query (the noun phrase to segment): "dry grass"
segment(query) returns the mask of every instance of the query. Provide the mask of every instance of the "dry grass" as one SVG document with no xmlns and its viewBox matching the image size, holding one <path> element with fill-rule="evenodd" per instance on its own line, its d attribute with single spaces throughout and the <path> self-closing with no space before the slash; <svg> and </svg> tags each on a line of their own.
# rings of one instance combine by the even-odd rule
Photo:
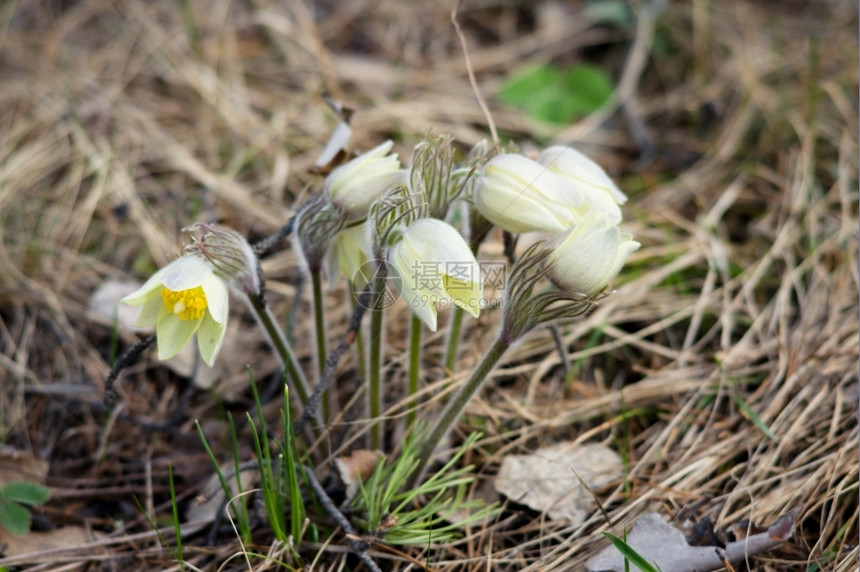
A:
<svg viewBox="0 0 860 572">
<path fill-rule="evenodd" d="M 656 21 L 654 35 L 591 26 L 577 16 L 581 3 L 465 2 L 459 13 L 477 80 L 501 135 L 527 149 L 556 140 L 586 148 L 628 189 L 627 226 L 643 244 L 622 275 L 617 292 L 586 320 L 562 329 L 573 369 L 566 377 L 549 332 L 536 333 L 509 355 L 488 390 L 470 408 L 463 432 L 474 422 L 486 435 L 469 460 L 491 476 L 503 456 L 563 439 L 604 440 L 629 455 L 629 479 L 599 494 L 615 531 L 648 507 L 671 515 L 699 500 L 696 518 L 711 517 L 719 528 L 746 518 L 767 525 L 794 506 L 804 507 L 791 542 L 749 563 L 752 570 L 856 570 L 858 529 L 857 7 L 849 2 L 690 1 L 673 2 Z M 210 471 L 190 422 L 199 417 L 214 441 L 227 444 L 223 410 L 246 411 L 250 394 L 240 385 L 238 402 L 225 404 L 198 390 L 180 419 L 171 419 L 186 383 L 151 359 L 125 373 L 119 407 L 108 415 L 101 403 L 112 351 L 111 329 L 87 314 L 89 293 L 106 280 L 142 277 L 180 250 L 179 229 L 195 221 L 221 219 L 257 238 L 278 228 L 318 179 L 307 171 L 336 123 L 321 99 L 326 92 L 356 108 L 354 145 L 364 147 L 394 136 L 403 155 L 428 129 L 451 133 L 466 147 L 488 136 L 489 128 L 470 86 L 448 7 L 429 2 L 186 1 L 18 0 L 0 10 L 0 443 L 47 458 L 54 498 L 41 515 L 40 528 L 83 525 L 103 538 L 85 549 L 0 559 L 0 564 L 33 569 L 166 569 L 176 565 L 135 509 L 134 497 L 166 516 L 168 462 L 189 494 Z M 608 526 L 602 513 L 572 527 L 515 508 L 457 545 L 410 553 L 436 570 L 579 570 Z M 624 109 L 559 130 L 539 124 L 494 99 L 501 81 L 527 63 L 584 59 L 605 67 L 629 94 Z M 188 542 L 186 558 L 206 570 L 246 568 L 237 539 L 226 536 L 208 549 L 202 539 Z M 275 304 L 284 309 L 294 293 L 295 254 L 287 249 L 265 261 Z M 261 379 L 273 368 L 260 352 L 225 357 L 224 377 L 242 381 L 248 359 Z M 493 333 L 494 315 L 488 312 L 468 333 L 463 363 L 474 363 Z M 340 570 L 347 558 L 336 544 L 306 548 L 320 570 Z M 374 556 L 386 570 L 406 570 L 408 561 L 378 550 Z M 391 327 L 390 358 L 402 364 L 400 326 Z M 288 558 L 261 530 L 256 551 Z M 628 47 L 654 44 L 651 57 L 626 59 Z M 441 345 L 440 336 L 428 338 L 428 360 Z M 335 296 L 330 311 L 337 318 L 346 310 Z M 172 420 L 166 431 L 144 425 Z M 297 325 L 296 339 L 306 339 L 307 326 Z M 252 570 L 275 568 L 257 559 Z M 122 346 L 137 338 L 122 332 Z"/>
</svg>

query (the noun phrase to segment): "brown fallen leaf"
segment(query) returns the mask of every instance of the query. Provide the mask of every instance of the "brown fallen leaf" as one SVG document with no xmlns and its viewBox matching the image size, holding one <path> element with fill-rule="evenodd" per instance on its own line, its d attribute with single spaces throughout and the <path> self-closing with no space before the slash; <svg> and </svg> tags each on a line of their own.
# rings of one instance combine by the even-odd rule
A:
<svg viewBox="0 0 860 572">
<path fill-rule="evenodd" d="M 3 557 L 11 557 L 26 554 L 44 552 L 59 549 L 74 548 L 104 536 L 99 533 L 76 526 L 68 526 L 45 532 L 30 532 L 24 535 L 15 535 L 0 527 L 0 545 Z"/>
<path fill-rule="evenodd" d="M 666 522 L 656 513 L 646 513 L 638 518 L 626 538 L 626 543 L 648 561 L 654 564 L 664 572 L 702 572 L 712 570 L 724 569 L 724 560 L 730 562 L 741 562 L 746 558 L 766 551 L 788 540 L 792 535 L 797 517 L 801 509 L 796 507 L 781 517 L 765 531 L 750 535 L 743 539 L 728 543 L 724 548 L 716 546 L 690 546 L 682 532 Z M 624 558 L 616 548 L 610 545 L 589 560 L 586 565 L 589 572 L 622 572 L 624 568 Z"/>
<path fill-rule="evenodd" d="M 48 461 L 36 457 L 30 453 L 6 447 L 0 449 L 0 487 L 14 481 L 21 481 L 42 484 L 44 484 L 47 474 L 49 466 Z"/>
<path fill-rule="evenodd" d="M 360 449 L 351 452 L 349 455 L 344 455 L 337 458 L 334 461 L 338 476 L 345 487 L 346 491 L 345 502 L 349 502 L 357 493 L 359 489 L 359 481 L 363 481 L 372 475 L 377 465 L 379 460 L 382 456 L 382 452 L 378 450 L 372 450 Z"/>
<path fill-rule="evenodd" d="M 575 523 L 583 522 L 589 513 L 597 509 L 597 504 L 590 491 L 623 477 L 623 462 L 615 451 L 603 445 L 595 443 L 560 443 L 542 448 L 529 455 L 509 455 L 505 457 L 494 482 L 496 490 L 518 503 L 524 504 L 537 511 L 546 512 L 550 519 L 565 519 Z"/>
</svg>

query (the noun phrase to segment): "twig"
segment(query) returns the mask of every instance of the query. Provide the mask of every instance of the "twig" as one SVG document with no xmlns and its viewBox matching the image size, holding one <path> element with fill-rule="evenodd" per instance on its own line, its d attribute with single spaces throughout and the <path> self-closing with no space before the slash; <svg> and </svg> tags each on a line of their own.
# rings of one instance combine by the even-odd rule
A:
<svg viewBox="0 0 860 572">
<path fill-rule="evenodd" d="M 370 557 L 367 553 L 368 543 L 360 539 L 359 535 L 351 525 L 349 521 L 337 507 L 317 479 L 314 473 L 309 467 L 305 467 L 304 474 L 317 497 L 317 499 L 326 512 L 333 518 L 344 531 L 349 542 L 354 552 L 365 565 L 371 570 L 375 572 L 382 572 L 378 566 Z"/>
<path fill-rule="evenodd" d="M 325 365 L 319 381 L 306 403 L 300 418 L 294 423 L 294 432 L 297 434 L 305 430 L 307 423 L 315 419 L 317 409 L 321 401 L 323 393 L 332 383 L 340 358 L 352 344 L 355 340 L 363 316 L 371 300 L 371 289 L 367 288 L 360 296 L 349 322 L 348 327 L 338 346 L 331 351 L 326 358 Z"/>
<path fill-rule="evenodd" d="M 292 233 L 296 217 L 294 214 L 276 233 L 270 236 L 257 242 L 252 246 L 254 253 L 260 256 L 267 252 L 269 249 Z"/>
<path fill-rule="evenodd" d="M 465 37 L 457 20 L 457 15 L 460 3 L 459 0 L 451 12 L 451 21 L 455 29 L 463 51 L 465 63 L 470 83 L 479 105 L 486 118 L 494 144 L 498 145 L 499 141 L 498 134 L 494 122 L 484 99 L 480 93 L 471 63 Z"/>
<path fill-rule="evenodd" d="M 122 370 L 136 360 L 139 355 L 155 341 L 156 335 L 153 334 L 128 349 L 118 358 L 105 382 L 105 393 L 104 400 L 107 405 L 112 405 L 116 402 L 117 396 L 114 386 L 118 377 Z"/>
</svg>

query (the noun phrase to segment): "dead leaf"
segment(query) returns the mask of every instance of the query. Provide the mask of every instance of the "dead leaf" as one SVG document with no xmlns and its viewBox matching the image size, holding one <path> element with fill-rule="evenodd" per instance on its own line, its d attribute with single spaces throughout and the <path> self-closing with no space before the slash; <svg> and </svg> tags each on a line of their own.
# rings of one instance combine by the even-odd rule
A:
<svg viewBox="0 0 860 572">
<path fill-rule="evenodd" d="M 334 464 L 337 470 L 339 476 L 346 489 L 346 503 L 354 498 L 359 489 L 359 481 L 363 481 L 373 473 L 379 460 L 382 456 L 382 452 L 378 450 L 370 450 L 360 449 L 351 452 L 349 455 L 340 456 L 334 460 Z"/>
<path fill-rule="evenodd" d="M 618 454 L 604 445 L 593 443 L 580 444 L 560 443 L 537 451 L 528 455 L 509 455 L 504 459 L 494 482 L 497 491 L 515 501 L 547 514 L 552 519 L 567 519 L 574 523 L 583 522 L 587 516 L 598 507 L 590 491 L 623 477 L 623 463 Z"/>
<path fill-rule="evenodd" d="M 0 488 L 10 482 L 19 481 L 44 484 L 49 468 L 48 460 L 40 459 L 29 453 L 6 447 L 0 448 Z"/>
<path fill-rule="evenodd" d="M 142 284 L 134 281 L 126 281 L 108 280 L 101 284 L 90 296 L 88 303 L 88 316 L 90 320 L 111 327 L 116 323 L 122 329 L 140 332 L 144 330 L 132 326 L 139 308 L 120 303 L 122 298 L 138 289 Z"/>
<path fill-rule="evenodd" d="M 226 499 L 223 486 L 217 473 L 213 473 L 203 487 L 199 495 L 193 499 L 187 508 L 184 523 L 209 522 L 214 520 L 218 512 L 224 508 Z M 256 484 L 259 474 L 259 467 L 256 461 L 239 464 L 239 482 L 243 493 L 250 491 Z M 221 467 L 221 473 L 230 490 L 231 498 L 239 493 L 234 465 L 230 463 Z"/>
<path fill-rule="evenodd" d="M 65 548 L 74 548 L 106 536 L 99 533 L 76 526 L 68 526 L 45 532 L 30 532 L 24 535 L 15 535 L 0 527 L 0 545 L 4 557 L 10 557 Z"/>
<path fill-rule="evenodd" d="M 639 517 L 626 537 L 626 542 L 639 554 L 665 572 L 693 572 L 724 569 L 723 559 L 733 562 L 741 562 L 747 557 L 766 551 L 789 539 L 792 535 L 796 519 L 800 512 L 798 507 L 784 515 L 765 531 L 750 535 L 743 539 L 731 542 L 723 548 L 715 546 L 690 546 L 682 532 L 666 522 L 656 513 L 646 513 Z M 624 570 L 624 558 L 614 546 L 608 546 L 585 564 L 590 572 L 620 572 Z"/>
</svg>

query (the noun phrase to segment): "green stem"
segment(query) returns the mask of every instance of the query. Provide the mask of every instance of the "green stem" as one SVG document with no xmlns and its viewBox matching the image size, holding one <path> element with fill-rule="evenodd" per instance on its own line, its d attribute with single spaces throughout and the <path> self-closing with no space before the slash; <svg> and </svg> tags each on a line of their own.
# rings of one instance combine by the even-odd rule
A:
<svg viewBox="0 0 860 572">
<path fill-rule="evenodd" d="M 309 394 L 309 386 L 304 374 L 299 366 L 298 361 L 289 343 L 272 315 L 270 309 L 259 295 L 248 295 L 250 304 L 266 334 L 270 342 L 285 366 L 302 405 L 307 402 Z"/>
<path fill-rule="evenodd" d="M 383 319 L 382 298 L 385 294 L 384 272 L 379 271 L 374 279 L 373 298 L 370 310 L 370 334 L 368 360 L 368 390 L 369 418 L 371 420 L 370 449 L 381 449 L 381 427 L 380 423 L 381 409 L 381 364 Z"/>
<path fill-rule="evenodd" d="M 365 348 L 364 343 L 363 328 L 359 326 L 355 333 L 355 345 L 357 365 L 357 372 L 366 372 Z M 353 302 L 352 310 L 355 311 L 359 303 L 359 299 L 362 293 L 361 291 L 357 291 L 354 284 L 350 282 L 347 282 L 347 295 Z"/>
<path fill-rule="evenodd" d="M 449 330 L 446 348 L 446 352 L 444 364 L 447 373 L 453 374 L 458 354 L 460 337 L 465 310 L 458 306 L 454 308 Z"/>
<path fill-rule="evenodd" d="M 409 395 L 413 398 L 409 405 L 409 410 L 407 418 L 407 426 L 411 426 L 414 422 L 416 418 L 417 399 L 414 399 L 419 390 L 421 357 L 421 339 L 422 325 L 420 319 L 413 314 L 411 319 L 410 328 L 410 349 L 409 368 L 408 387 Z"/>
<path fill-rule="evenodd" d="M 410 478 L 407 488 L 414 488 L 423 473 L 426 466 L 438 445 L 445 438 L 463 410 L 483 384 L 489 374 L 509 347 L 510 343 L 506 336 L 500 334 L 489 349 L 455 397 L 448 402 L 435 424 L 432 430 L 426 437 L 418 455 L 419 463 L 415 471 Z"/>
<path fill-rule="evenodd" d="M 325 330 L 324 307 L 324 301 L 322 289 L 322 279 L 320 269 L 311 270 L 313 305 L 314 311 L 316 344 L 318 373 L 320 377 L 324 369 L 327 354 Z M 331 395 L 329 390 L 326 390 L 322 397 L 322 406 L 323 420 L 327 423 L 331 418 Z"/>
</svg>

